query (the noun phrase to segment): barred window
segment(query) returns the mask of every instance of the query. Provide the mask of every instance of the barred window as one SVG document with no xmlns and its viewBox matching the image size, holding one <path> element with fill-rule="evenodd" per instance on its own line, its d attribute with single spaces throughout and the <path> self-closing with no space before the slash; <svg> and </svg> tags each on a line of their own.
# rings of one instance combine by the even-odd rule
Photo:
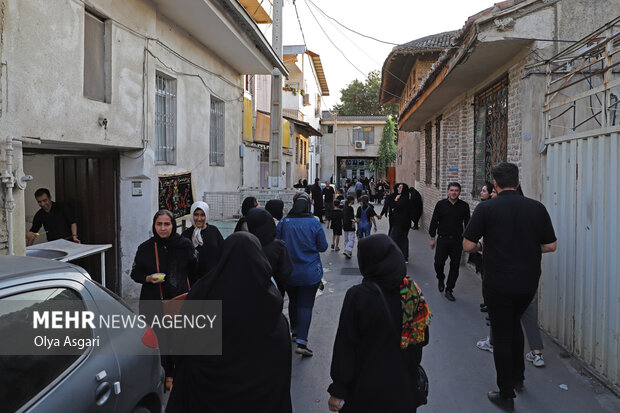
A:
<svg viewBox="0 0 620 413">
<path fill-rule="evenodd" d="M 157 163 L 171 164 L 175 164 L 176 158 L 176 80 L 156 72 L 155 105 L 155 159 Z"/>
<path fill-rule="evenodd" d="M 506 77 L 480 93 L 475 97 L 474 118 L 475 122 L 474 129 L 474 181 L 473 194 L 478 195 L 485 181 L 492 181 L 491 174 L 491 168 L 496 165 L 507 160 L 508 84 L 508 77 Z"/>
<path fill-rule="evenodd" d="M 212 96 L 211 98 L 210 125 L 210 165 L 224 166 L 224 134 L 225 104 L 223 101 Z"/>
</svg>

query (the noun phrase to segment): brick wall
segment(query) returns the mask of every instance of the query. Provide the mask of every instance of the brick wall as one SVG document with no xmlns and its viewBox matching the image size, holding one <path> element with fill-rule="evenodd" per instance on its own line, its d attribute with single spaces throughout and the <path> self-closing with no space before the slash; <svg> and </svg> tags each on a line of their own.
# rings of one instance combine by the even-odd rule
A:
<svg viewBox="0 0 620 413">
<path fill-rule="evenodd" d="M 431 132 L 433 149 L 431 185 L 426 185 L 425 132 L 421 129 L 419 150 L 420 158 L 420 175 L 416 183 L 416 187 L 423 197 L 424 205 L 422 220 L 422 226 L 427 229 L 435 205 L 437 201 L 447 196 L 447 182 L 456 181 L 462 185 L 461 199 L 469 203 L 472 213 L 478 202 L 478 194 L 472 194 L 474 170 L 473 164 L 474 156 L 474 112 L 473 107 L 474 99 L 473 94 L 468 97 L 462 97 L 444 108 L 442 112 L 436 114 L 427 120 L 434 122 Z M 509 78 L 508 95 L 508 115 L 507 160 L 516 164 L 521 168 L 522 164 L 521 131 L 522 116 L 519 98 L 523 90 L 523 79 L 525 62 L 519 62 L 508 69 Z M 442 114 L 440 143 L 440 183 L 439 187 L 434 186 L 435 178 L 436 147 L 437 143 L 434 120 Z M 481 85 L 472 89 L 476 91 L 485 87 Z"/>
</svg>

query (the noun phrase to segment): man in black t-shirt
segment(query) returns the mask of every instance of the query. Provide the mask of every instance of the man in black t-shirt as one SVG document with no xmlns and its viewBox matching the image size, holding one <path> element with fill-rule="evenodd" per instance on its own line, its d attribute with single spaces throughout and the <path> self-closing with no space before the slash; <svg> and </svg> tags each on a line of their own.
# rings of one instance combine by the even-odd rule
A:
<svg viewBox="0 0 620 413">
<path fill-rule="evenodd" d="M 518 167 L 510 163 L 501 163 L 492 169 L 495 188 L 499 195 L 495 198 L 478 204 L 463 235 L 463 247 L 469 254 L 482 250 L 484 241 L 483 264 L 484 270 L 483 293 L 488 309 L 494 343 L 494 356 L 499 392 L 489 392 L 488 397 L 492 402 L 508 410 L 514 409 L 515 388 L 518 392 L 523 389 L 524 371 L 524 361 L 523 354 L 524 340 L 520 320 L 522 315 L 536 293 L 541 272 L 541 261 L 542 253 L 555 251 L 557 243 L 550 217 L 543 203 L 518 195 Z"/>
<path fill-rule="evenodd" d="M 453 290 L 459 275 L 459 269 L 462 252 L 462 236 L 464 227 L 468 224 L 470 217 L 470 212 L 469 205 L 465 202 L 459 199 L 461 188 L 460 184 L 456 182 L 452 182 L 448 184 L 448 197 L 437 202 L 433 212 L 429 228 L 429 233 L 431 238 L 430 243 L 431 250 L 436 247 L 434 265 L 438 282 L 438 288 L 441 293 L 445 289 L 445 297 L 451 301 L 455 301 Z M 450 266 L 447 283 L 444 287 L 444 268 L 448 255 L 450 258 Z M 437 233 L 438 240 L 434 241 Z"/>
<path fill-rule="evenodd" d="M 71 240 L 77 243 L 80 243 L 77 232 L 77 224 L 70 210 L 65 206 L 52 201 L 49 190 L 45 188 L 39 188 L 35 193 L 35 198 L 38 204 L 41 208 L 34 216 L 31 229 L 26 234 L 27 244 L 31 246 L 35 238 L 39 235 L 38 231 L 43 226 L 45 229 L 48 241 L 59 239 Z"/>
<path fill-rule="evenodd" d="M 324 199 L 325 213 L 325 217 L 327 221 L 327 227 L 328 229 L 334 207 L 334 200 L 335 190 L 331 185 L 329 181 L 325 181 L 325 187 L 322 192 Z"/>
</svg>

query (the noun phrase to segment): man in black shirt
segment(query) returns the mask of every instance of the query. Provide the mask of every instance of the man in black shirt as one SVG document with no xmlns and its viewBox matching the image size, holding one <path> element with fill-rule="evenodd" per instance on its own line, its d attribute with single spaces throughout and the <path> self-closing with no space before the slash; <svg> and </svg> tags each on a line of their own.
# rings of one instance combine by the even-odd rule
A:
<svg viewBox="0 0 620 413">
<path fill-rule="evenodd" d="M 35 198 L 38 204 L 41 208 L 34 216 L 32 226 L 29 232 L 26 232 L 27 244 L 31 246 L 38 234 L 39 229 L 43 226 L 46 232 L 48 241 L 52 241 L 58 239 L 65 239 L 80 243 L 77 233 L 77 224 L 70 210 L 65 206 L 52 201 L 49 190 L 45 188 L 39 188 L 35 193 Z"/>
<path fill-rule="evenodd" d="M 514 390 L 521 391 L 523 387 L 524 373 L 524 363 L 523 352 L 524 340 L 520 320 L 522 315 L 536 293 L 541 272 L 541 253 L 556 251 L 557 243 L 550 217 L 544 205 L 537 201 L 519 195 L 516 190 L 518 183 L 518 166 L 508 163 L 501 163 L 492 169 L 495 188 L 499 195 L 495 198 L 479 204 L 476 208 L 464 234 L 463 247 L 467 252 L 473 253 L 482 249 L 482 236 L 484 244 L 483 264 L 484 270 L 483 293 L 488 309 L 494 343 L 494 356 L 499 392 L 489 392 L 488 397 L 492 402 L 507 410 L 514 410 Z"/>
<path fill-rule="evenodd" d="M 445 297 L 451 301 L 455 301 L 453 292 L 459 273 L 459 269 L 462 250 L 462 236 L 464 227 L 468 224 L 470 217 L 470 212 L 469 205 L 465 202 L 459 199 L 461 188 L 460 184 L 456 182 L 452 182 L 448 184 L 448 198 L 439 201 L 436 205 L 430 222 L 429 233 L 431 237 L 430 244 L 431 250 L 436 248 L 434 265 L 438 282 L 438 290 L 443 293 L 445 287 Z M 444 268 L 448 255 L 450 258 L 450 268 L 447 283 L 444 287 Z M 434 240 L 437 233 L 438 235 L 438 241 Z"/>
<path fill-rule="evenodd" d="M 327 221 L 327 228 L 331 227 L 329 224 L 331 219 L 333 208 L 334 210 L 334 204 L 333 199 L 334 201 L 335 190 L 331 185 L 329 181 L 325 181 L 325 187 L 322 192 L 324 197 L 325 213 L 325 217 Z"/>
</svg>

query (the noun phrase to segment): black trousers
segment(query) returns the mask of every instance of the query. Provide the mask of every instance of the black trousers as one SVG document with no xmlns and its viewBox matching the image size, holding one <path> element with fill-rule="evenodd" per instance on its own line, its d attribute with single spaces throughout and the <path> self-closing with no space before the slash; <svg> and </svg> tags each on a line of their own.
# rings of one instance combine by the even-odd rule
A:
<svg viewBox="0 0 620 413">
<path fill-rule="evenodd" d="M 447 290 L 452 291 L 454 288 L 459 275 L 459 269 L 462 250 L 462 237 L 455 237 L 451 238 L 439 236 L 436 243 L 434 263 L 437 279 L 441 280 L 445 280 L 444 269 L 445 263 L 448 257 L 450 257 L 450 266 L 446 288 Z"/>
<path fill-rule="evenodd" d="M 502 396 L 515 398 L 514 384 L 524 380 L 524 338 L 521 323 L 521 318 L 536 293 L 528 294 L 511 294 L 491 288 L 483 285 L 483 293 L 491 324 L 491 330 L 494 348 L 493 354 L 496 370 L 498 388 Z"/>
<path fill-rule="evenodd" d="M 400 249 L 406 261 L 408 261 L 409 253 L 409 245 L 408 236 L 409 228 L 402 227 L 396 226 L 398 225 L 394 225 L 390 227 L 389 236 L 397 245 Z"/>
</svg>

